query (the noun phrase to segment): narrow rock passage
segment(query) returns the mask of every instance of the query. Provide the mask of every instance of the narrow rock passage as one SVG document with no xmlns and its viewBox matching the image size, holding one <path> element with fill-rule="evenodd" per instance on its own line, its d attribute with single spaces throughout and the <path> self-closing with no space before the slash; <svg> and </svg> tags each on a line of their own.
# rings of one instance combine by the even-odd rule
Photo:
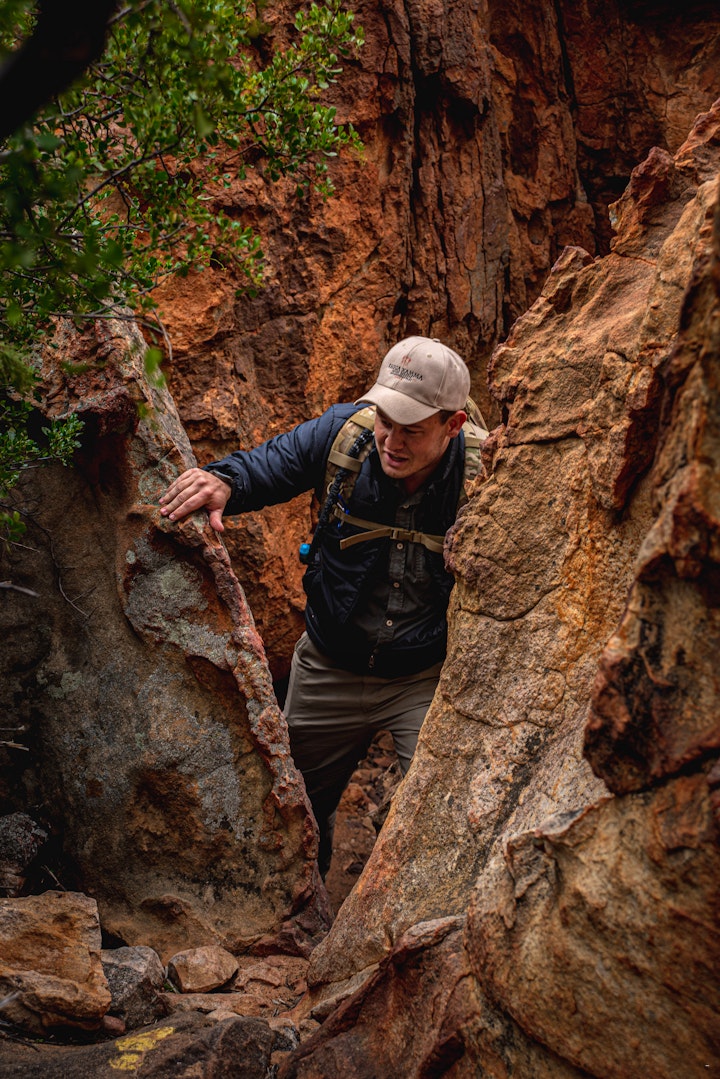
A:
<svg viewBox="0 0 720 1079">
<path fill-rule="evenodd" d="M 361 761 L 343 795 L 338 809 L 333 844 L 333 855 L 326 883 L 333 911 L 337 912 L 359 877 L 372 850 L 393 792 L 401 778 L 391 735 L 382 731 L 373 742 L 365 759 Z"/>
</svg>

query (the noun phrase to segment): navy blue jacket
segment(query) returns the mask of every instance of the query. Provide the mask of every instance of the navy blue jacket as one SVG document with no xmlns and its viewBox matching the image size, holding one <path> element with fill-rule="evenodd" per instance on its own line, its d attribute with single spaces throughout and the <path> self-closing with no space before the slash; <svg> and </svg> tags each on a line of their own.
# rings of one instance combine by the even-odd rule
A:
<svg viewBox="0 0 720 1079">
<path fill-rule="evenodd" d="M 389 677 L 413 674 L 444 659 L 447 636 L 446 612 L 453 579 L 445 568 L 443 556 L 423 548 L 435 595 L 429 615 L 413 634 L 370 656 L 373 648 L 354 625 L 353 614 L 367 589 L 387 572 L 388 538 L 366 541 L 340 551 L 339 540 L 360 530 L 346 523 L 336 522 L 323 531 L 315 556 L 305 572 L 304 587 L 307 596 L 306 631 L 317 647 L 346 669 Z M 322 415 L 272 439 L 249 451 L 238 451 L 206 467 L 232 479 L 232 492 L 224 514 L 231 515 L 286 501 L 305 491 L 313 489 L 323 503 L 326 462 L 334 439 L 344 422 L 361 406 L 342 404 L 333 406 Z M 445 456 L 428 483 L 418 510 L 415 527 L 428 534 L 444 534 L 455 520 L 463 478 L 464 440 L 462 433 L 448 445 Z M 406 497 L 403 487 L 383 473 L 375 447 L 363 463 L 348 504 L 351 515 L 381 524 L 394 524 L 397 505 Z"/>
</svg>

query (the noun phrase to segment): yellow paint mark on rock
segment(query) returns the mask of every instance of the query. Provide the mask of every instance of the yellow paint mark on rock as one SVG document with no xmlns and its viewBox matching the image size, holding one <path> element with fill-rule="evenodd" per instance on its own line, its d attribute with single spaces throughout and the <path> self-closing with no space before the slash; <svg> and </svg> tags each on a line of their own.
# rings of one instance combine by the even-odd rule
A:
<svg viewBox="0 0 720 1079">
<path fill-rule="evenodd" d="M 145 1054 L 130 1053 L 132 1054 L 124 1054 L 119 1057 L 109 1060 L 109 1066 L 115 1070 L 136 1071 L 139 1064 Z"/>
<path fill-rule="evenodd" d="M 155 1030 L 128 1036 L 120 1039 L 115 1043 L 120 1055 L 109 1060 L 109 1066 L 115 1070 L 128 1071 L 136 1071 L 146 1053 L 156 1047 L 158 1043 L 176 1031 L 174 1027 L 163 1027 Z"/>
</svg>

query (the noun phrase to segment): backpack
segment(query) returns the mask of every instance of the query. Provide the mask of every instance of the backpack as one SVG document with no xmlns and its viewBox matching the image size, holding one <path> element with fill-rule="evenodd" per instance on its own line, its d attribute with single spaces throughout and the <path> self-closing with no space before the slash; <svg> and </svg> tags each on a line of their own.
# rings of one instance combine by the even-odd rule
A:
<svg viewBox="0 0 720 1079">
<path fill-rule="evenodd" d="M 357 477 L 365 460 L 373 448 L 373 435 L 376 409 L 374 405 L 364 407 L 346 420 L 334 440 L 327 459 L 324 482 L 327 498 L 321 510 L 311 544 L 302 544 L 300 548 L 300 561 L 306 564 L 311 561 L 320 535 L 333 517 L 361 529 L 360 533 L 340 540 L 340 546 L 343 550 L 360 542 L 387 537 L 392 539 L 420 543 L 435 553 L 442 553 L 444 537 L 385 525 L 355 517 L 349 513 L 348 506 Z M 462 428 L 465 444 L 463 480 L 458 509 L 467 502 L 470 483 L 479 474 L 481 445 L 489 433 L 480 409 L 472 399 L 468 398 L 465 408 L 468 417 Z"/>
</svg>

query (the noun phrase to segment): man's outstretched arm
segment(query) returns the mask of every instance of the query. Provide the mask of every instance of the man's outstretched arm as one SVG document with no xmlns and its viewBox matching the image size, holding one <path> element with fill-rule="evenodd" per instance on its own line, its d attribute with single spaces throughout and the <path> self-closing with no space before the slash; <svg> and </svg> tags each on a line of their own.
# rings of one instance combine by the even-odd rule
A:
<svg viewBox="0 0 720 1079">
<path fill-rule="evenodd" d="M 285 502 L 304 492 L 318 488 L 323 482 L 327 457 L 334 438 L 346 419 L 359 409 L 354 405 L 334 405 L 320 417 L 300 424 L 291 431 L 277 435 L 251 450 L 239 450 L 202 468 L 191 468 L 176 479 L 159 501 L 162 515 L 173 521 L 181 520 L 190 514 L 204 508 L 209 512 L 211 526 L 218 532 L 223 532 L 222 513 L 234 515 Z"/>
</svg>

